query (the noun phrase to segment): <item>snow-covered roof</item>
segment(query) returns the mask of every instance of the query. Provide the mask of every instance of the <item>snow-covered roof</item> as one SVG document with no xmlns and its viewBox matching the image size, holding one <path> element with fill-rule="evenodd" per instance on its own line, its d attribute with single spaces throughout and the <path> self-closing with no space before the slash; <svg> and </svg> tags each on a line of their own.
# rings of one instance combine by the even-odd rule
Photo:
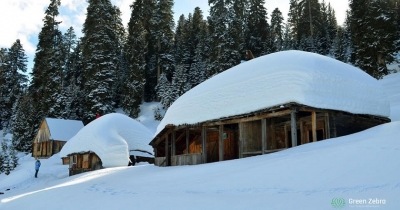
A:
<svg viewBox="0 0 400 210">
<path fill-rule="evenodd" d="M 393 121 L 399 121 L 400 119 L 400 72 L 392 74 L 391 74 L 384 77 L 383 79 L 379 80 L 379 81 L 384 87 L 384 89 L 390 103 L 390 119 Z"/>
<path fill-rule="evenodd" d="M 83 121 L 73 120 L 60 119 L 50 118 L 45 118 L 45 120 L 48 126 L 50 133 L 50 139 L 53 140 L 58 140 L 67 141 L 80 131 L 84 126 L 85 125 L 81 122 Z"/>
<path fill-rule="evenodd" d="M 148 129 L 139 122 L 125 115 L 117 113 L 111 113 L 103 116 L 91 122 L 82 129 L 72 138 L 65 145 L 60 152 L 60 157 L 65 157 L 70 154 L 91 151 L 100 157 L 103 167 L 111 167 L 124 166 L 128 165 L 129 159 L 129 150 L 143 150 L 152 153 L 152 147 L 148 145 L 153 135 Z"/>
<path fill-rule="evenodd" d="M 356 114 L 366 114 L 384 117 L 389 116 L 389 104 L 382 87 L 377 80 L 358 68 L 328 57 L 313 53 L 298 51 L 283 51 L 260 57 L 238 65 L 219 74 L 203 82 L 180 97 L 170 106 L 158 127 L 156 134 L 162 131 L 166 125 L 171 124 L 175 125 L 192 124 L 244 114 L 288 103 L 296 103 L 317 108 L 345 111 Z"/>
</svg>

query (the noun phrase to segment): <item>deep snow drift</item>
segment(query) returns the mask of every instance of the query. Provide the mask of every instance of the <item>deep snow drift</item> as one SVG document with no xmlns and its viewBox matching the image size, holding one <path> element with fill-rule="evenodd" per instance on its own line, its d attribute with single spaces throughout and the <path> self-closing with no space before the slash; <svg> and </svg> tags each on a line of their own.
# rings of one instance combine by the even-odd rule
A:
<svg viewBox="0 0 400 210">
<path fill-rule="evenodd" d="M 335 209 L 331 202 L 335 197 L 345 201 L 344 209 L 359 207 L 380 207 L 377 209 L 400 209 L 400 178 L 400 140 L 400 122 L 391 122 L 356 134 L 303 145 L 276 153 L 235 160 L 193 166 L 161 167 L 150 165 L 110 168 L 67 177 L 67 168 L 57 161 L 53 163 L 54 157 L 48 160 L 42 160 L 42 168 L 37 179 L 33 178 L 33 158 L 27 157 L 12 176 L 0 176 L 0 191 L 10 188 L 4 195 L 0 195 L 0 209 L 56 209 L 60 210 L 79 209 L 144 209 L 202 209 L 263 209 Z M 355 199 L 368 202 L 364 204 L 354 203 Z M 377 204 L 369 204 L 370 199 L 380 202 Z M 66 168 L 61 172 L 62 167 Z"/>
<path fill-rule="evenodd" d="M 60 157 L 65 157 L 69 154 L 90 151 L 94 152 L 99 156 L 102 161 L 103 167 L 111 167 L 126 166 L 129 162 L 129 154 L 130 150 L 143 150 L 153 154 L 153 148 L 149 145 L 148 145 L 153 135 L 146 127 L 139 122 L 125 115 L 118 113 L 111 113 L 103 116 L 91 122 L 82 129 L 72 138 L 67 142 L 60 152 Z"/>
<path fill-rule="evenodd" d="M 392 74 L 391 74 L 384 77 L 383 79 L 379 80 L 379 82 L 383 85 L 387 96 L 390 103 L 390 119 L 393 121 L 399 121 L 400 119 L 400 72 Z"/>
<path fill-rule="evenodd" d="M 328 57 L 313 53 L 298 51 L 283 51 L 259 57 L 231 68 L 209 79 L 190 90 L 176 100 L 167 111 L 165 116 L 158 127 L 156 134 L 160 132 L 167 124 L 179 125 L 184 124 L 191 124 L 248 113 L 288 103 L 293 102 L 317 108 L 340 110 L 356 114 L 367 114 L 388 117 L 390 111 L 388 102 L 382 87 L 377 80 L 358 68 Z"/>
</svg>

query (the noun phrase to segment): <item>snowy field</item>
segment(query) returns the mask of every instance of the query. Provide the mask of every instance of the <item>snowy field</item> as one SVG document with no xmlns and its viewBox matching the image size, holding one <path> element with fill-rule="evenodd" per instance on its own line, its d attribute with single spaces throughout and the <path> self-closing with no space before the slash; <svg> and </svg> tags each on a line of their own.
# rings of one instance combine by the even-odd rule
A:
<svg viewBox="0 0 400 210">
<path fill-rule="evenodd" d="M 356 207 L 366 208 L 373 207 L 381 209 L 400 209 L 400 150 L 400 122 L 392 122 L 352 135 L 304 145 L 277 153 L 230 161 L 192 166 L 169 167 L 165 168 L 150 165 L 110 168 L 68 177 L 67 166 L 62 166 L 58 154 L 43 162 L 37 179 L 33 178 L 34 172 L 34 159 L 28 156 L 21 159 L 21 165 L 9 176 L 0 175 L 0 190 L 6 194 L 0 195 L 0 209 L 56 209 L 60 210 L 67 209 L 261 209 L 334 209 L 331 203 L 334 198 L 344 199 L 346 203 L 344 209 Z M 368 204 L 371 200 L 380 204 Z"/>
</svg>

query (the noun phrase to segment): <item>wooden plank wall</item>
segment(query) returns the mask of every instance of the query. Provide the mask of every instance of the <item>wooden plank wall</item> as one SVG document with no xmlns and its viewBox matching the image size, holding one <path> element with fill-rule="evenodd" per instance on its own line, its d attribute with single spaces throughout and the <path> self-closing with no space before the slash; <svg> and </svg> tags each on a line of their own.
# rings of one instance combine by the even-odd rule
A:
<svg viewBox="0 0 400 210">
<path fill-rule="evenodd" d="M 202 162 L 202 155 L 200 154 L 186 154 L 182 155 L 177 155 L 172 157 L 171 160 L 171 164 L 172 166 L 187 165 L 194 165 L 201 164 Z"/>
<path fill-rule="evenodd" d="M 154 161 L 154 164 L 157 166 L 167 166 L 165 165 L 166 163 L 166 158 L 164 157 L 156 157 Z"/>
<path fill-rule="evenodd" d="M 239 136 L 241 147 L 241 151 L 242 155 L 249 152 L 261 152 L 262 148 L 262 143 L 261 141 L 262 137 L 261 120 L 256 120 L 258 121 L 243 122 L 239 123 Z"/>
</svg>

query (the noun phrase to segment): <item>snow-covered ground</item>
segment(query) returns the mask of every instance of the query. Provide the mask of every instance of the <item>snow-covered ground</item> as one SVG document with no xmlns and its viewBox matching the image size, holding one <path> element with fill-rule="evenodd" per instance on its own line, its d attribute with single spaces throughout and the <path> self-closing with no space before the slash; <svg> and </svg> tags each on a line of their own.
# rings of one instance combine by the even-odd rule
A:
<svg viewBox="0 0 400 210">
<path fill-rule="evenodd" d="M 192 166 L 166 167 L 158 167 L 150 165 L 110 168 L 68 177 L 67 166 L 62 166 L 58 154 L 43 162 L 37 179 L 33 178 L 34 172 L 34 159 L 28 156 L 21 159 L 21 165 L 9 176 L 0 176 L 0 190 L 6 194 L 0 196 L 0 209 L 99 209 L 246 209 L 333 209 L 332 200 L 343 199 L 346 203 L 344 208 L 359 207 L 379 207 L 379 209 L 400 209 L 400 156 L 400 122 L 392 122 L 352 135 L 304 145 L 271 154 L 229 161 Z M 377 202 L 380 204 L 369 204 L 370 201 Z"/>
<path fill-rule="evenodd" d="M 392 74 L 391 74 L 384 77 L 383 79 L 379 80 L 379 82 L 383 85 L 387 96 L 390 103 L 390 118 L 392 121 L 397 120 L 395 121 L 400 120 L 400 72 Z"/>
</svg>

